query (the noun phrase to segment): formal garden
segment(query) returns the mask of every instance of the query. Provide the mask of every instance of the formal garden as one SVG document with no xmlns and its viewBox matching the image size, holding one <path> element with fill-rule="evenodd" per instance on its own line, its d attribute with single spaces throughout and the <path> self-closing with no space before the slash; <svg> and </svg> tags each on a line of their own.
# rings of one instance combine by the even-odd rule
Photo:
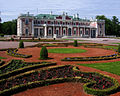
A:
<svg viewBox="0 0 120 96">
<path fill-rule="evenodd" d="M 47 90 L 47 86 L 51 86 L 51 85 L 60 87 L 59 86 L 60 83 L 65 84 L 66 82 L 73 83 L 77 83 L 84 84 L 80 86 L 84 89 L 81 90 L 77 89 L 78 95 L 73 94 L 76 96 L 80 96 L 80 94 L 85 94 L 82 96 L 90 96 L 94 95 L 99 96 L 109 96 L 107 95 L 119 96 L 120 80 L 119 81 L 120 75 L 120 70 L 119 72 L 120 66 L 120 46 L 112 46 L 103 44 L 87 43 L 78 43 L 76 39 L 73 43 L 42 43 L 26 47 L 24 47 L 24 42 L 20 41 L 18 48 L 1 49 L 0 52 L 0 96 L 7 96 L 9 95 L 18 96 L 22 95 L 29 90 L 35 90 L 35 88 L 46 88 Z M 70 93 L 74 90 L 70 90 L 69 95 L 73 93 Z M 29 91 L 28 94 L 32 94 Z M 37 93 L 34 95 L 37 96 Z M 52 95 L 53 96 L 55 95 L 51 93 Z M 63 90 L 65 89 L 61 89 L 61 91 Z M 64 93 L 60 93 L 62 95 Z M 46 96 L 50 96 L 50 93 L 49 95 Z M 46 91 L 45 89 L 44 92 Z"/>
</svg>

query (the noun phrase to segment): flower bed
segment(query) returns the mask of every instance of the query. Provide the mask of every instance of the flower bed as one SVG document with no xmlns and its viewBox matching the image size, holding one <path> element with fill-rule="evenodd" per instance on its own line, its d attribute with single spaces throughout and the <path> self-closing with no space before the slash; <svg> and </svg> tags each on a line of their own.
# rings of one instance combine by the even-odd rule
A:
<svg viewBox="0 0 120 96">
<path fill-rule="evenodd" d="M 36 69 L 42 67 L 54 65 L 56 65 L 56 63 L 46 62 L 24 62 L 21 60 L 11 60 L 9 63 L 4 65 L 0 67 L 0 79 L 4 79 L 9 77 L 12 76 L 25 72 L 31 70 Z"/>
<path fill-rule="evenodd" d="M 114 79 L 107 76 L 105 76 L 101 74 L 93 72 L 82 72 L 80 71 L 75 67 L 68 65 L 64 65 L 62 66 L 56 66 L 44 69 L 40 71 L 32 71 L 22 74 L 21 74 L 17 76 L 6 79 L 0 81 L 0 95 L 13 94 L 16 92 L 22 91 L 27 89 L 30 88 L 52 84 L 64 82 L 71 82 L 69 81 L 76 82 L 82 82 L 87 83 L 84 86 L 85 93 L 86 92 L 90 94 L 98 95 L 102 96 L 108 94 L 114 90 L 115 90 L 119 87 L 119 83 Z"/>
<path fill-rule="evenodd" d="M 7 49 L 7 54 L 11 56 L 17 57 L 26 58 L 32 57 L 32 55 L 26 55 L 17 53 L 18 49 L 9 49 L 8 51 Z"/>
<path fill-rule="evenodd" d="M 5 62 L 1 60 L 0 61 L 0 66 L 2 66 Z"/>
<path fill-rule="evenodd" d="M 63 61 L 95 61 L 104 60 L 108 60 L 115 59 L 120 57 L 120 55 L 116 54 L 112 54 L 114 55 L 101 56 L 93 57 L 67 57 L 63 59 L 61 60 Z"/>
</svg>

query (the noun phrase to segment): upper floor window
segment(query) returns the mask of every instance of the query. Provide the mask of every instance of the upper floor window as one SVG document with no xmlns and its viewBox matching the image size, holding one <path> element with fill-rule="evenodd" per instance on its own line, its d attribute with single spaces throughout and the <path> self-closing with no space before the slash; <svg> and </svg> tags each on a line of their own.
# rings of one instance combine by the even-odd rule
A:
<svg viewBox="0 0 120 96">
<path fill-rule="evenodd" d="M 25 19 L 25 24 L 28 24 L 29 23 L 29 19 Z"/>
<path fill-rule="evenodd" d="M 102 28 L 102 24 L 100 24 L 100 28 Z"/>
</svg>

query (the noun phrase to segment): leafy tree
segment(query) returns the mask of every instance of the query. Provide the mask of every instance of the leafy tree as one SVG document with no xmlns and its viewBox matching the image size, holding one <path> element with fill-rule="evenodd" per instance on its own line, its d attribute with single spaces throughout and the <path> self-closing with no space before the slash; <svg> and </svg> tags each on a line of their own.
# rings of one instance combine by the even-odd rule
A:
<svg viewBox="0 0 120 96">
<path fill-rule="evenodd" d="M 112 19 L 109 19 L 107 18 L 103 15 L 99 16 L 96 16 L 96 19 L 103 20 L 105 20 L 105 34 L 108 35 L 113 35 L 120 36 L 120 27 L 118 18 L 115 16 L 112 17 Z"/>
<path fill-rule="evenodd" d="M 40 53 L 40 59 L 48 59 L 48 51 L 46 47 L 44 46 L 43 46 Z"/>
<path fill-rule="evenodd" d="M 0 27 L 0 33 L 2 33 L 8 35 L 14 35 L 12 34 L 17 35 L 17 20 L 13 20 L 11 21 L 5 22 L 1 24 L 0 25 L 1 29 Z"/>
</svg>

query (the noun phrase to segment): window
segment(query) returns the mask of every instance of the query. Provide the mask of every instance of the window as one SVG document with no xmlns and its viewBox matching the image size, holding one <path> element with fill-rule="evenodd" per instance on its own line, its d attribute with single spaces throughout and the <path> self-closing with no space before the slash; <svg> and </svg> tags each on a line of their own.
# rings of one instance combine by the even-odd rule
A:
<svg viewBox="0 0 120 96">
<path fill-rule="evenodd" d="M 25 32 L 26 35 L 28 35 L 28 29 L 26 29 Z"/>
<path fill-rule="evenodd" d="M 27 19 L 25 19 L 25 24 L 28 24 L 29 22 L 29 20 Z"/>
<path fill-rule="evenodd" d="M 74 30 L 74 35 L 76 35 L 76 30 Z"/>
<path fill-rule="evenodd" d="M 48 34 L 51 34 L 51 30 L 50 31 L 49 29 Z"/>
<path fill-rule="evenodd" d="M 80 30 L 80 34 L 82 34 L 82 30 Z"/>
<path fill-rule="evenodd" d="M 89 33 L 87 29 L 85 32 L 85 35 L 89 35 L 87 34 Z"/>
<path fill-rule="evenodd" d="M 64 36 L 66 32 L 64 29 L 63 32 Z"/>
<path fill-rule="evenodd" d="M 102 24 L 100 24 L 100 28 L 102 28 Z"/>
</svg>

